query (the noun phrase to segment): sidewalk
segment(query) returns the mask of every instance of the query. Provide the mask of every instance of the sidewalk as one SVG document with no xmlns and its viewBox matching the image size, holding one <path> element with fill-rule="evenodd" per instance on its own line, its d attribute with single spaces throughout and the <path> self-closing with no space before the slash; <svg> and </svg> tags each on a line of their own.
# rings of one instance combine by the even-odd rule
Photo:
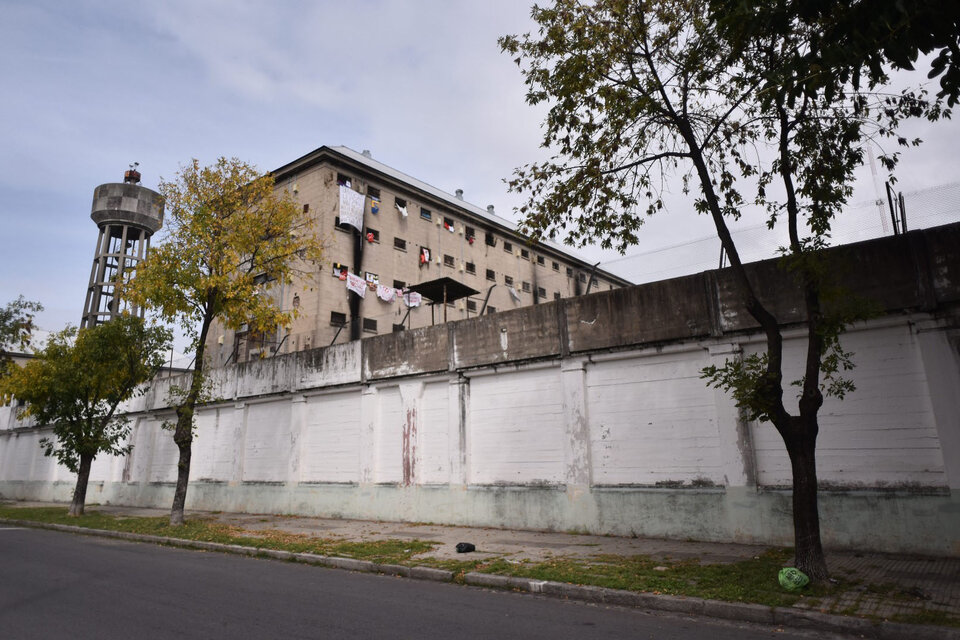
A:
<svg viewBox="0 0 960 640">
<path fill-rule="evenodd" d="M 760 556 L 768 547 L 750 545 L 604 536 L 389 522 L 380 522 L 323 518 L 188 511 L 187 517 L 213 520 L 251 533 L 274 531 L 347 541 L 366 542 L 391 539 L 433 541 L 438 544 L 433 550 L 414 557 L 412 564 L 436 565 L 437 561 L 498 560 L 519 564 L 523 561 L 541 562 L 562 559 L 590 559 L 605 555 L 628 556 L 646 556 L 657 561 L 699 560 L 701 565 L 730 564 Z M 833 576 L 858 583 L 839 596 L 800 600 L 791 609 L 841 613 L 847 616 L 867 616 L 875 620 L 888 620 L 900 615 L 934 616 L 943 615 L 960 620 L 960 558 L 936 558 L 874 553 L 827 552 L 827 561 Z M 94 505 L 87 510 L 123 517 L 168 516 L 169 510 Z M 469 542 L 477 547 L 474 553 L 458 554 L 454 548 L 458 542 Z M 944 637 L 960 636 L 960 628 L 941 627 Z M 53 506 L 48 503 L 6 502 L 11 506 Z"/>
</svg>

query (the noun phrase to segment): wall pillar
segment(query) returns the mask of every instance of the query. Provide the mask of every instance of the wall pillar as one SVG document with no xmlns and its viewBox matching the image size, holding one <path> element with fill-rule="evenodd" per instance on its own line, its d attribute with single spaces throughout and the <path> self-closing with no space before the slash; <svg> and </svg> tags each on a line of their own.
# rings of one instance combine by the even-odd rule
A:
<svg viewBox="0 0 960 640">
<path fill-rule="evenodd" d="M 233 436 L 232 440 L 233 450 L 233 460 L 229 482 L 232 486 L 242 484 L 245 452 L 246 428 L 246 414 L 247 405 L 243 402 L 236 402 L 233 411 L 231 418 Z"/>
<path fill-rule="evenodd" d="M 960 331 L 941 326 L 934 319 L 916 324 L 916 335 L 939 440 L 948 486 L 952 489 L 960 488 Z"/>
<path fill-rule="evenodd" d="M 449 486 L 460 488 L 465 487 L 467 483 L 466 439 L 469 401 L 469 379 L 461 375 L 449 380 L 448 399 L 448 450 L 450 470 L 449 477 Z"/>
<path fill-rule="evenodd" d="M 375 386 L 368 385 L 361 391 L 360 407 L 359 454 L 359 484 L 368 485 L 375 483 L 376 471 L 375 467 L 376 461 L 376 448 L 377 444 L 376 430 L 379 419 L 379 402 L 378 391 Z"/>
<path fill-rule="evenodd" d="M 142 422 L 144 421 L 144 417 L 138 416 L 135 420 L 128 437 L 126 444 L 131 444 L 134 448 L 123 457 L 123 466 L 120 481 L 125 483 L 130 482 L 133 476 L 132 469 L 134 459 L 135 451 Z"/>
<path fill-rule="evenodd" d="M 729 392 L 719 389 L 713 389 L 715 420 L 719 438 L 722 470 L 726 487 L 755 487 L 757 483 L 755 457 L 750 428 Z M 739 360 L 742 356 L 742 347 L 735 343 L 727 343 L 708 346 L 709 364 L 719 367 L 723 367 L 727 360 Z"/>
<path fill-rule="evenodd" d="M 565 466 L 564 479 L 568 489 L 568 493 L 588 491 L 592 481 L 592 471 L 589 426 L 587 417 L 586 394 L 586 361 L 581 359 L 564 360 L 561 366 L 562 408 L 565 424 L 564 454 Z"/>
<path fill-rule="evenodd" d="M 288 458 L 287 483 L 294 486 L 300 483 L 301 443 L 301 436 L 307 420 L 306 398 L 300 393 L 291 398 L 289 443 L 290 447 L 290 453 Z"/>
</svg>

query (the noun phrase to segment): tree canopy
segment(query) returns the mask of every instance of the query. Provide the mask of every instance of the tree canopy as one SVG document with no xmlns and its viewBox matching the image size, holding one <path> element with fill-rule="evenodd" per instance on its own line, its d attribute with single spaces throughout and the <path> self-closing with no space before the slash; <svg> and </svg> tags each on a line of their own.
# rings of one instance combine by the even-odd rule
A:
<svg viewBox="0 0 960 640">
<path fill-rule="evenodd" d="M 933 54 L 927 78 L 939 78 L 939 97 L 953 107 L 960 98 L 960 4 L 941 0 L 856 0 L 848 3 L 825 0 L 778 0 L 763 2 L 748 2 L 744 0 L 710 0 L 712 16 L 735 47 L 760 37 L 793 36 L 801 28 L 806 35 L 801 45 L 794 48 L 780 68 L 770 70 L 770 82 L 795 94 L 812 95 L 837 84 L 867 87 L 885 84 L 890 69 L 913 70 L 922 55 Z"/>
<path fill-rule="evenodd" d="M 174 180 L 160 182 L 159 189 L 165 200 L 167 218 L 159 246 L 152 248 L 148 257 L 137 266 L 136 274 L 123 294 L 167 320 L 179 323 L 191 338 L 195 357 L 189 387 L 176 401 L 177 419 L 173 437 L 179 448 L 178 479 L 170 523 L 181 524 L 189 473 L 194 407 L 201 400 L 206 364 L 203 350 L 212 321 L 217 320 L 234 329 L 246 324 L 251 332 L 268 333 L 291 322 L 298 310 L 281 308 L 269 287 L 292 282 L 295 273 L 310 277 L 313 264 L 320 259 L 322 246 L 310 215 L 294 202 L 290 194 L 275 187 L 273 177 L 235 158 L 219 158 L 215 164 L 202 168 L 197 160 L 181 168 Z"/>
<path fill-rule="evenodd" d="M 125 442 L 130 429 L 126 417 L 115 415 L 119 405 L 146 387 L 137 387 L 150 380 L 163 365 L 164 355 L 171 338 L 170 332 L 161 327 L 148 326 L 140 319 L 126 314 L 94 327 L 77 330 L 71 327 L 51 335 L 44 348 L 21 367 L 14 367 L 9 376 L 0 383 L 4 391 L 26 402 L 19 415 L 33 417 L 38 425 L 51 425 L 54 437 L 41 440 L 45 455 L 54 457 L 78 477 L 70 512 L 75 516 L 83 513 L 87 481 L 92 461 L 98 454 L 122 455 L 130 451 L 130 445 Z"/>
<path fill-rule="evenodd" d="M 33 321 L 35 314 L 42 311 L 43 307 L 39 303 L 26 300 L 22 295 L 15 300 L 0 308 L 0 377 L 4 374 L 10 362 L 8 351 L 15 348 L 22 350 L 29 345 L 32 332 L 34 328 Z"/>
</svg>

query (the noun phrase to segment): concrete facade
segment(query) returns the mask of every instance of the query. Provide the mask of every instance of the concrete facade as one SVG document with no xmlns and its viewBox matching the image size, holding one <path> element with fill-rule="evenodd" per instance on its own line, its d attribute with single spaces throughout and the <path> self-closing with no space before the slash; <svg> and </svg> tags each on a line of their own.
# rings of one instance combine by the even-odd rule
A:
<svg viewBox="0 0 960 640">
<path fill-rule="evenodd" d="M 478 316 L 487 301 L 486 313 L 509 310 L 582 294 L 631 284 L 627 281 L 599 269 L 590 283 L 593 267 L 553 242 L 529 246 L 512 223 L 468 202 L 397 171 L 368 156 L 345 147 L 323 147 L 274 171 L 277 188 L 289 192 L 313 218 L 326 247 L 323 265 L 309 277 L 302 277 L 291 285 L 271 289 L 283 309 L 297 309 L 300 315 L 289 328 L 263 340 L 215 325 L 208 341 L 209 364 L 217 366 L 345 342 L 355 338 L 392 333 L 400 325 L 413 328 Z M 361 301 L 338 277 L 340 268 L 372 281 L 397 289 L 447 276 L 480 292 L 476 295 L 444 306 L 409 308 L 399 299 L 389 302 L 379 299 L 373 284 Z M 341 183 L 365 197 L 363 234 L 349 226 L 339 226 Z M 421 263 L 420 254 L 425 247 L 431 259 Z"/>
<path fill-rule="evenodd" d="M 280 513 L 790 545 L 792 539 L 789 462 L 773 426 L 744 420 L 726 393 L 706 387 L 699 370 L 762 348 L 764 341 L 729 285 L 729 273 L 722 271 L 599 293 L 222 368 L 212 374 L 213 401 L 199 410 L 188 507 L 211 510 Z M 855 353 L 857 390 L 842 401 L 828 399 L 821 411 L 818 457 L 823 537 L 829 547 L 960 556 L 960 401 L 960 224 L 832 249 L 829 257 L 847 291 L 868 292 L 879 315 L 844 334 L 843 345 Z M 93 502 L 165 507 L 171 502 L 176 474 L 177 449 L 162 423 L 173 415 L 166 402 L 168 379 L 125 407 L 135 424 L 130 456 L 95 460 L 88 497 Z M 41 454 L 37 443 L 48 429 L 17 423 L 8 407 L 0 413 L 0 495 L 10 498 L 67 500 L 75 478 Z M 804 340 L 801 328 L 789 326 L 799 318 L 799 299 L 787 275 L 771 261 L 750 265 L 752 278 L 785 320 L 787 379 L 800 370 Z"/>
</svg>

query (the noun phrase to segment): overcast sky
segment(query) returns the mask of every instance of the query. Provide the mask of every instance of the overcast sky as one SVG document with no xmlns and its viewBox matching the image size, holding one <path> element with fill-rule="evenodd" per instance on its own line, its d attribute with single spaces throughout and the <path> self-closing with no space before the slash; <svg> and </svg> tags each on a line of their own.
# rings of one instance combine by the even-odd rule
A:
<svg viewBox="0 0 960 640">
<path fill-rule="evenodd" d="M 151 2 L 0 0 L 0 218 L 2 229 L 0 305 L 22 293 L 47 307 L 38 324 L 48 331 L 79 323 L 97 232 L 89 216 L 93 190 L 100 183 L 119 182 L 129 164 L 138 160 L 145 187 L 155 188 L 160 177 L 169 178 L 192 156 L 207 164 L 220 155 L 235 156 L 270 171 L 322 145 L 346 145 L 446 191 L 464 188 L 466 200 L 483 207 L 494 203 L 499 214 L 510 218 L 520 199 L 507 193 L 503 181 L 518 165 L 541 157 L 539 124 L 544 112 L 525 105 L 521 74 L 509 58 L 498 51 L 497 36 L 530 30 L 529 7 L 524 0 L 375 0 L 292 2 L 179 0 Z M 646 226 L 640 246 L 628 253 L 642 256 L 611 261 L 609 269 L 637 281 L 699 269 L 696 260 L 716 261 L 715 241 L 697 241 L 712 235 L 708 219 L 696 216 L 682 199 L 674 198 L 669 212 Z M 910 133 L 929 139 L 923 149 L 903 156 L 899 189 L 943 194 L 934 187 L 958 181 L 960 128 L 955 122 L 937 125 L 913 124 Z M 869 167 L 862 170 L 854 204 L 875 199 Z M 756 216 L 742 221 L 746 240 L 763 235 Z M 579 252 L 590 259 L 617 259 L 617 255 L 586 249 Z M 876 208 L 859 206 L 863 218 L 881 224 Z"/>
</svg>

